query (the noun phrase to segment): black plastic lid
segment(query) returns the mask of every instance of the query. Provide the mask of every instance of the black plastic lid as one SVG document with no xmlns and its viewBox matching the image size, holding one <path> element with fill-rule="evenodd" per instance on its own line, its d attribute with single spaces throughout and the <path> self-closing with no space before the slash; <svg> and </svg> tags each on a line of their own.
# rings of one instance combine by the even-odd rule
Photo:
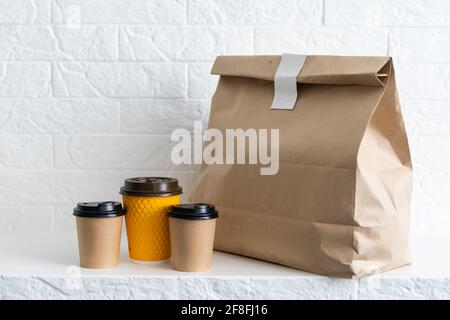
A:
<svg viewBox="0 0 450 320">
<path fill-rule="evenodd" d="M 103 202 L 82 202 L 78 203 L 76 208 L 74 208 L 73 215 L 81 217 L 98 218 L 109 218 L 121 216 L 125 215 L 125 212 L 120 202 L 110 201 Z"/>
<path fill-rule="evenodd" d="M 178 184 L 178 180 L 173 178 L 163 177 L 138 177 L 132 178 L 125 179 L 124 184 L 120 189 L 120 193 L 124 195 L 137 196 L 167 196 L 178 195 L 182 193 L 182 188 Z"/>
<path fill-rule="evenodd" d="M 218 212 L 213 205 L 200 203 L 194 204 L 183 204 L 172 206 L 168 212 L 169 217 L 192 220 L 205 220 L 218 218 Z"/>
</svg>

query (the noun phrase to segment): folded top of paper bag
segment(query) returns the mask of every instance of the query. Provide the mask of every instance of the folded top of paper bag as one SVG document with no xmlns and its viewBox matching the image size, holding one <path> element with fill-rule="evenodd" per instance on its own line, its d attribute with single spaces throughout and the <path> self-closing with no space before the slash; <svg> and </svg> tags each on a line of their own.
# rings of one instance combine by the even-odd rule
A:
<svg viewBox="0 0 450 320">
<path fill-rule="evenodd" d="M 388 75 L 387 73 L 389 57 L 365 56 L 307 56 L 306 60 L 300 73 L 297 78 L 297 82 L 301 83 L 318 84 L 349 85 L 384 86 Z M 215 61 L 211 73 L 224 76 L 234 76 L 254 78 L 271 81 L 273 81 L 282 56 L 272 56 L 218 56 Z"/>
</svg>

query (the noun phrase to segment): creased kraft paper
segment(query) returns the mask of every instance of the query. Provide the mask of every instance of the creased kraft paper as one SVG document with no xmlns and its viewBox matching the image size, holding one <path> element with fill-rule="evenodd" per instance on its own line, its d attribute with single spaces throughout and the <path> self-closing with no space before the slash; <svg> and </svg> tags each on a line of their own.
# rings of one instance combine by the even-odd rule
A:
<svg viewBox="0 0 450 320">
<path fill-rule="evenodd" d="M 408 239 L 412 168 L 408 143 L 396 90 L 394 69 L 390 57 L 360 57 L 308 56 L 297 80 L 301 92 L 293 110 L 270 110 L 274 94 L 274 77 L 280 60 L 280 56 L 220 56 L 216 60 L 211 73 L 221 75 L 213 100 L 208 127 L 221 130 L 243 128 L 280 129 L 280 167 L 277 175 L 260 175 L 260 165 L 204 165 L 190 197 L 190 201 L 216 204 L 221 217 L 217 222 L 215 249 L 256 258 L 324 275 L 347 278 L 367 275 L 392 269 L 409 263 Z"/>
</svg>

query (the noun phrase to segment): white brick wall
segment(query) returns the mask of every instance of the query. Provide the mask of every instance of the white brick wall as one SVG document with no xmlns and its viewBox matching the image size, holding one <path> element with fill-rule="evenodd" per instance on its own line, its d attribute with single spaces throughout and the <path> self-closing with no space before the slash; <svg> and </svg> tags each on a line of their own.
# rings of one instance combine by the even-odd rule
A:
<svg viewBox="0 0 450 320">
<path fill-rule="evenodd" d="M 71 209 L 75 202 L 104 199 L 119 199 L 118 188 L 125 177 L 137 175 L 170 175 L 179 177 L 186 190 L 196 176 L 193 168 L 173 166 L 168 160 L 170 149 L 167 138 L 174 128 L 185 127 L 191 130 L 193 120 L 207 120 L 210 99 L 218 79 L 208 74 L 214 57 L 220 54 L 278 54 L 284 52 L 313 54 L 392 55 L 396 64 L 399 92 L 410 137 L 416 172 L 412 215 L 414 232 L 450 232 L 450 28 L 450 2 L 443 0 L 93 0 L 0 0 L 0 229 L 63 229 L 72 227 Z"/>
</svg>

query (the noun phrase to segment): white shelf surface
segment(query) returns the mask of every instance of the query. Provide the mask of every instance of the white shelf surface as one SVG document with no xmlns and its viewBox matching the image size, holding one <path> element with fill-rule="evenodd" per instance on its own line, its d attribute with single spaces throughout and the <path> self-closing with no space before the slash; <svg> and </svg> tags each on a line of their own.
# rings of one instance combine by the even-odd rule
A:
<svg viewBox="0 0 450 320">
<path fill-rule="evenodd" d="M 78 267 L 78 255 L 76 237 L 74 233 L 48 233 L 16 232 L 0 234 L 0 299 L 401 299 L 450 299 L 450 236 L 414 237 L 411 241 L 413 264 L 375 276 L 350 280 L 329 278 L 245 257 L 219 252 L 214 253 L 212 270 L 201 273 L 185 273 L 172 270 L 168 261 L 149 265 L 137 264 L 129 261 L 124 240 L 122 244 L 121 261 L 117 267 L 110 269 L 84 269 Z"/>
</svg>

